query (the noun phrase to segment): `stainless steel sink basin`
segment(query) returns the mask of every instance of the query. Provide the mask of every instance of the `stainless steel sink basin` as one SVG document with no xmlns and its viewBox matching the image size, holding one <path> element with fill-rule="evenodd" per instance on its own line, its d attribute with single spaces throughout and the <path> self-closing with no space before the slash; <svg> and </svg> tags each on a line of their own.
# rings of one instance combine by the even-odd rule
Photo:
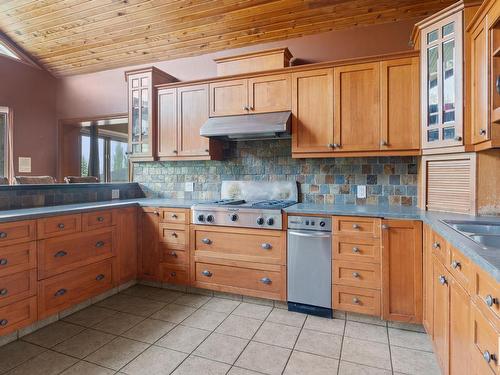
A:
<svg viewBox="0 0 500 375">
<path fill-rule="evenodd" d="M 458 232 L 474 241 L 486 249 L 496 249 L 500 250 L 500 224 L 492 222 L 463 221 L 443 220 L 443 222 Z"/>
</svg>

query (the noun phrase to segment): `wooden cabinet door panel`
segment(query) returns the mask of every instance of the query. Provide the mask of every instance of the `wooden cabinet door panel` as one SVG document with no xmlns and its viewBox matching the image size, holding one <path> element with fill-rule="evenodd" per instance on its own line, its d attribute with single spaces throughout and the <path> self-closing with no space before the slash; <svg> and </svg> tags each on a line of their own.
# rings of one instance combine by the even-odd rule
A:
<svg viewBox="0 0 500 375">
<path fill-rule="evenodd" d="M 334 143 L 339 144 L 334 151 L 370 151 L 379 150 L 380 134 L 380 63 L 368 63 L 334 68 Z"/>
<path fill-rule="evenodd" d="M 200 128 L 209 119 L 209 104 L 208 85 L 200 85 L 183 87 L 177 88 L 177 99 L 178 143 L 178 155 L 183 156 L 199 156 L 208 155 L 209 151 L 209 139 L 200 135 Z"/>
<path fill-rule="evenodd" d="M 470 374 L 469 369 L 470 362 L 469 358 L 470 350 L 470 329 L 469 296 L 466 292 L 454 278 L 450 276 L 449 283 L 449 343 L 449 373 L 455 375 L 466 375 Z"/>
<path fill-rule="evenodd" d="M 162 89 L 158 91 L 158 154 L 160 157 L 173 156 L 177 156 L 178 149 L 177 140 L 177 89 Z"/>
<path fill-rule="evenodd" d="M 137 275 L 138 233 L 138 211 L 136 207 L 130 207 L 116 210 L 114 214 L 117 222 L 116 226 L 117 238 L 115 249 L 115 253 L 117 258 L 118 270 L 118 281 L 120 285 L 128 281 L 137 279 Z"/>
<path fill-rule="evenodd" d="M 294 73 L 292 76 L 292 152 L 298 153 L 321 152 L 331 152 L 332 148 L 328 146 L 333 143 L 333 69 L 321 69 Z"/>
<path fill-rule="evenodd" d="M 381 251 L 380 241 L 376 239 L 360 237 L 354 234 L 352 235 L 340 235 L 342 236 L 334 235 L 333 238 L 333 258 L 337 260 L 344 260 L 357 262 L 380 263 Z"/>
<path fill-rule="evenodd" d="M 433 333 L 433 271 L 432 258 L 433 260 L 432 251 L 432 230 L 426 223 L 423 229 L 423 324 L 427 333 L 428 333 L 432 339 Z"/>
<path fill-rule="evenodd" d="M 435 352 L 441 369 L 444 374 L 448 374 L 449 344 L 449 275 L 445 268 L 436 257 L 433 257 L 433 336 Z"/>
<path fill-rule="evenodd" d="M 36 241 L 33 241 L 9 246 L 0 247 L 0 277 L 2 277 L 14 273 L 27 270 L 36 267 L 37 247 Z"/>
<path fill-rule="evenodd" d="M 349 261 L 343 261 L 335 260 L 332 262 L 333 276 L 333 284 L 351 286 L 363 288 L 380 289 L 381 285 L 380 280 L 380 264 L 361 263 Z"/>
<path fill-rule="evenodd" d="M 380 150 L 411 150 L 420 148 L 420 118 L 419 95 L 419 57 L 385 61 L 380 62 L 381 94 L 380 101 L 381 105 L 380 109 L 381 113 L 381 135 Z"/>
<path fill-rule="evenodd" d="M 2 336 L 26 326 L 27 326 L 35 322 L 37 318 L 37 297 L 35 296 L 0 308 L 0 330 L 0 336 Z"/>
<path fill-rule="evenodd" d="M 259 113 L 283 111 L 287 111 L 291 110 L 291 78 L 290 74 L 280 74 L 278 75 L 264 76 L 251 78 L 248 80 L 249 98 L 249 103 L 250 113 Z"/>
<path fill-rule="evenodd" d="M 159 255 L 158 242 L 159 238 L 158 233 L 158 225 L 159 210 L 152 208 L 144 208 L 141 214 L 140 233 L 138 263 L 138 277 L 150 280 L 158 280 L 159 274 Z"/>
<path fill-rule="evenodd" d="M 25 242 L 35 240 L 36 236 L 36 230 L 35 223 L 37 223 L 34 220 L 30 221 L 24 221 L 0 224 L 0 246 L 8 245 L 12 244 Z"/>
<path fill-rule="evenodd" d="M 339 310 L 371 315 L 379 317 L 380 315 L 380 307 L 381 303 L 380 298 L 380 291 L 370 289 L 339 285 L 332 285 L 332 296 L 333 308 Z"/>
<path fill-rule="evenodd" d="M 382 245 L 382 281 L 383 315 L 384 319 L 418 323 L 422 322 L 422 225 L 421 221 L 401 220 L 383 220 L 382 225 L 384 227 Z"/>
<path fill-rule="evenodd" d="M 212 83 L 209 85 L 210 89 L 210 117 L 248 114 L 248 101 L 248 79 L 241 79 L 239 80 L 225 81 Z"/>
</svg>

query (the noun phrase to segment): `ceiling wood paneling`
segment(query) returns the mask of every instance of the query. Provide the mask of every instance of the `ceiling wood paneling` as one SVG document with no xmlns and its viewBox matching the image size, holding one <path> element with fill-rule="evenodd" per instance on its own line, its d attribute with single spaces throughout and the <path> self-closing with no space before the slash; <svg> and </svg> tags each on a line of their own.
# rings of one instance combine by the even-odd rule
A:
<svg viewBox="0 0 500 375">
<path fill-rule="evenodd" d="M 0 4 L 0 30 L 57 76 L 85 73 L 113 68 L 190 56 L 301 36 L 338 29 L 397 21 L 429 15 L 451 4 L 453 0 L 278 0 L 271 1 L 257 0 L 2 0 Z"/>
</svg>

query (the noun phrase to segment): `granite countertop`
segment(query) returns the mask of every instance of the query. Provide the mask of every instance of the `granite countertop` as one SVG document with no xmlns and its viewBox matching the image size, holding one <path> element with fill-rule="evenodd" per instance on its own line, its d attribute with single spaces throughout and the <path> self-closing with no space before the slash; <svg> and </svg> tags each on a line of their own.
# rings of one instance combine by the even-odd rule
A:
<svg viewBox="0 0 500 375">
<path fill-rule="evenodd" d="M 500 283 L 500 249 L 486 249 L 442 222 L 442 220 L 463 220 L 481 222 L 489 222 L 500 223 L 500 217 L 482 217 L 449 213 L 431 212 L 422 210 L 415 207 L 395 206 L 367 206 L 324 204 L 315 204 L 299 203 L 283 209 L 289 214 L 317 214 L 332 215 L 365 216 L 395 219 L 422 220 L 445 239 L 453 246 L 461 251 L 495 279 Z M 0 222 L 24 220 L 69 213 L 132 206 L 144 206 L 182 208 L 190 208 L 193 204 L 207 202 L 202 200 L 165 199 L 160 198 L 136 198 L 138 199 L 117 200 L 85 203 L 0 211 Z"/>
</svg>

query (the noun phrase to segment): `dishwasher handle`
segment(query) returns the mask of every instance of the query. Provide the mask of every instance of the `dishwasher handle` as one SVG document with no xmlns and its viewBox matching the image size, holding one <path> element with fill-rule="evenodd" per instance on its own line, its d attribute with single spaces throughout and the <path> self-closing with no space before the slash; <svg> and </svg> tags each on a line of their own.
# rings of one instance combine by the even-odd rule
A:
<svg viewBox="0 0 500 375">
<path fill-rule="evenodd" d="M 305 237 L 314 238 L 329 238 L 332 236 L 331 232 L 323 232 L 303 231 L 293 231 L 289 230 L 288 233 L 290 235 Z"/>
</svg>

